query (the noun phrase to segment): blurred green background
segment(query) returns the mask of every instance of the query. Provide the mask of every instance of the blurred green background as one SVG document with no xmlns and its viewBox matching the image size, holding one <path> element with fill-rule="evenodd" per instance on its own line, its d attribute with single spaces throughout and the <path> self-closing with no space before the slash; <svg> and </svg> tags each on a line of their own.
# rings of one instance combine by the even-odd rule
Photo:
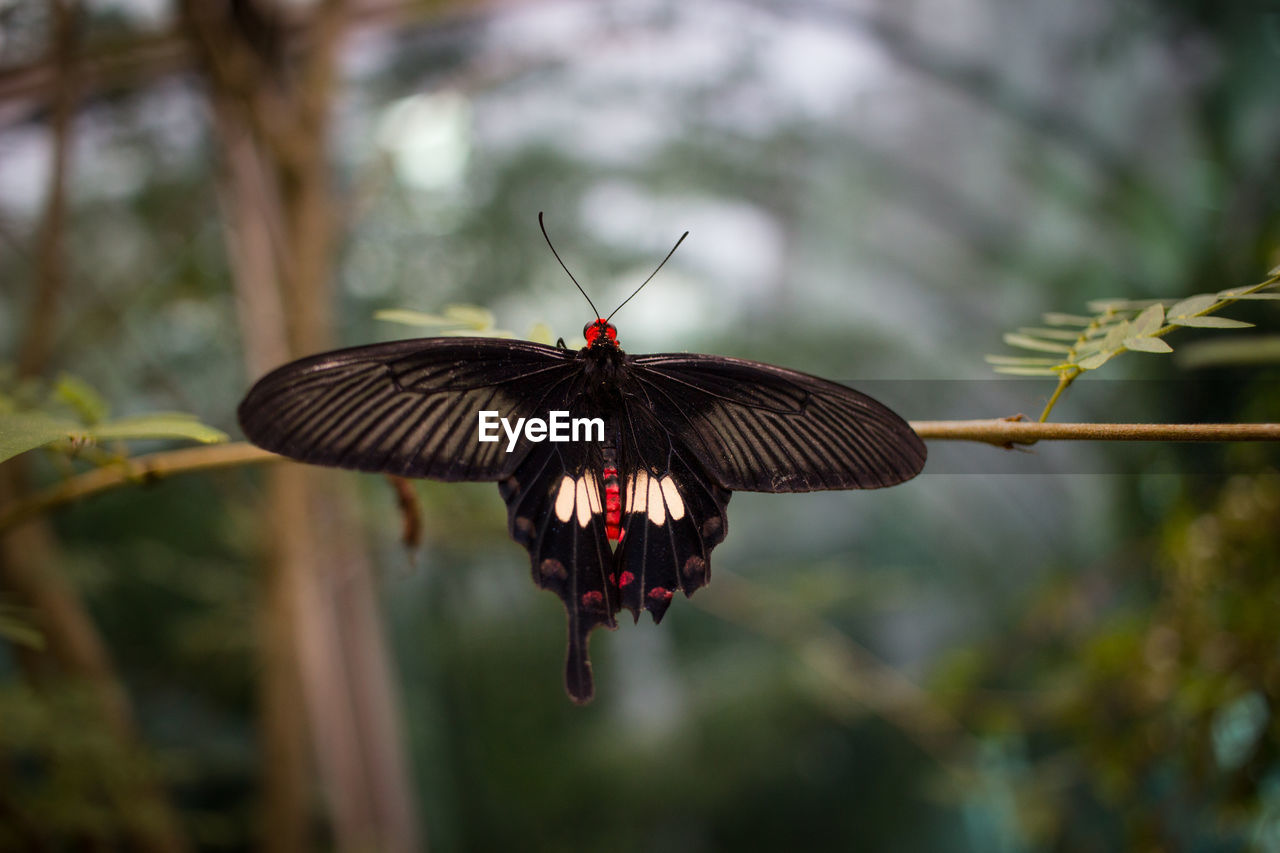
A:
<svg viewBox="0 0 1280 853">
<path fill-rule="evenodd" d="M 936 442 L 924 475 L 887 492 L 734 496 L 710 587 L 651 623 L 593 635 L 597 699 L 577 708 L 563 694 L 564 613 L 559 600 L 534 588 L 494 486 L 418 483 L 423 545 L 406 550 L 395 490 L 381 477 L 249 465 L 125 486 L 0 533 L 0 796 L 2 849 L 281 850 L 1280 850 L 1280 485 L 1272 446 L 1062 445 L 1021 453 Z M 480 305 L 522 337 L 541 322 L 573 343 L 591 314 L 537 233 L 540 209 L 563 257 L 603 310 L 622 301 L 686 228 L 692 234 L 656 280 L 615 319 L 626 350 L 712 352 L 778 363 L 858 385 L 915 420 L 1039 413 L 1053 381 L 994 380 L 982 354 L 1001 350 L 1000 333 L 1098 297 L 1169 298 L 1259 282 L 1280 256 L 1280 6 L 1272 0 L 789 2 L 782 0 L 458 3 L 393 0 L 0 0 L 0 352 L 9 399 L 73 374 L 122 415 L 179 409 L 238 437 L 234 408 L 254 377 L 294 355 L 414 333 L 372 317 L 380 309 Z M 1054 413 L 1062 420 L 1280 421 L 1276 362 L 1188 370 L 1178 359 L 1133 354 L 1069 393 Z M 1 465 L 0 501 L 11 505 L 94 461 L 36 452 Z M 1273 330 L 1275 302 L 1231 312 Z"/>
</svg>

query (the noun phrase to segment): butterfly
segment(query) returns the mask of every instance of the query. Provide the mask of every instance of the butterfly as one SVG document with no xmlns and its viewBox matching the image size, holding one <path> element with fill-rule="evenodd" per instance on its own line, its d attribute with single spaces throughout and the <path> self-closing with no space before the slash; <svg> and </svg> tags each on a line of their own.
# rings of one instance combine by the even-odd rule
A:
<svg viewBox="0 0 1280 853">
<path fill-rule="evenodd" d="M 586 324 L 582 349 L 484 337 L 440 337 L 382 343 L 322 353 L 278 367 L 255 384 L 238 408 L 239 423 L 252 443 L 306 463 L 446 481 L 496 481 L 507 507 L 509 535 L 529 552 L 534 583 L 559 595 L 568 613 L 567 693 L 577 704 L 591 700 L 594 690 L 588 651 L 588 635 L 599 626 L 614 628 L 621 609 L 660 621 L 677 591 L 689 596 L 709 582 L 711 550 L 726 538 L 728 502 L 733 491 L 775 492 L 880 488 L 900 483 L 917 475 L 927 459 L 924 444 L 901 417 L 879 402 L 846 386 L 789 369 L 737 358 L 685 353 L 633 355 L 621 350 L 611 316 Z M 495 441 L 489 439 L 503 418 L 507 422 Z"/>
</svg>

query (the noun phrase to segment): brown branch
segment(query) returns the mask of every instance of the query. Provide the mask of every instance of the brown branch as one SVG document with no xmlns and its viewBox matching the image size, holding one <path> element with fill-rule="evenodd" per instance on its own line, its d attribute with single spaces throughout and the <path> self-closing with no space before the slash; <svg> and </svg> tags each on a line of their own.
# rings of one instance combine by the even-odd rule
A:
<svg viewBox="0 0 1280 853">
<path fill-rule="evenodd" d="M 1027 445 L 1046 440 L 1206 442 L 1235 441 L 1280 441 L 1280 424 L 1260 423 L 1153 424 L 1149 423 L 1047 423 L 1010 419 L 987 420 L 914 421 L 910 424 L 922 439 L 974 441 L 1005 447 L 1016 444 Z"/>
<path fill-rule="evenodd" d="M 158 34 L 131 34 L 121 39 L 95 40 L 82 59 L 84 95 L 89 101 L 107 93 L 149 84 L 168 76 L 190 71 L 198 62 L 187 35 L 180 31 Z M 496 11 L 528 4 L 532 0 L 448 0 L 444 2 L 423 3 L 416 0 L 356 0 L 349 15 L 351 27 L 364 30 L 397 29 L 430 21 L 444 26 L 483 17 Z M 59 70 L 56 64 L 43 58 L 32 62 L 0 69 L 0 126 L 31 120 L 51 103 Z M 291 51 L 309 37 L 305 16 L 311 12 L 282 9 L 288 28 Z"/>
<path fill-rule="evenodd" d="M 52 160 L 45 206 L 39 229 L 35 260 L 35 297 L 28 314 L 25 332 L 18 355 L 18 372 L 24 376 L 40 375 L 46 367 L 51 355 L 58 304 L 66 287 L 65 230 L 72 133 L 79 95 L 80 75 L 77 62 L 80 38 L 80 12 L 78 7 L 61 0 L 49 4 L 52 13 L 53 29 L 49 57 L 59 70 L 54 80 L 52 111 L 49 121 L 52 144 Z"/>
<path fill-rule="evenodd" d="M 1000 419 L 913 421 L 909 425 L 926 441 L 973 441 L 1003 447 L 1055 440 L 1114 441 L 1215 442 L 1280 441 L 1280 424 L 1265 423 L 1163 424 L 1122 423 L 1048 423 Z M 117 465 L 95 469 L 68 479 L 0 509 L 0 533 L 25 519 L 119 486 L 153 481 L 177 474 L 280 461 L 286 458 L 242 442 L 159 452 L 126 460 Z"/>
<path fill-rule="evenodd" d="M 277 461 L 284 458 L 248 444 L 241 442 L 158 452 L 125 460 L 119 464 L 94 469 L 62 481 L 12 504 L 0 508 L 0 533 L 34 516 L 123 485 L 148 483 L 177 474 Z"/>
</svg>

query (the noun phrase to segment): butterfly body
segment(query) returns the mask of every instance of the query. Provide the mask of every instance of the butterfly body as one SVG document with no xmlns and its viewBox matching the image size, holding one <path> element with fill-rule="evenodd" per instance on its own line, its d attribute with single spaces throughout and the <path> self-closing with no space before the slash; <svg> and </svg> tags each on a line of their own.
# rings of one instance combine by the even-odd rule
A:
<svg viewBox="0 0 1280 853">
<path fill-rule="evenodd" d="M 726 508 L 732 490 L 779 492 L 882 487 L 912 478 L 924 465 L 925 446 L 898 415 L 863 394 L 819 378 L 757 362 L 694 354 L 627 355 L 618 345 L 614 327 L 600 318 L 583 329 L 588 345 L 578 350 L 487 338 L 428 338 L 340 350 L 287 364 L 259 380 L 241 404 L 238 415 L 247 437 L 261 446 L 302 461 L 420 478 L 496 481 L 508 507 L 509 534 L 530 554 L 533 581 L 562 598 L 570 621 L 566 687 L 573 700 L 585 703 L 594 693 L 586 641 L 594 627 L 614 627 L 620 609 L 661 619 L 677 590 L 688 596 L 709 581 L 711 551 L 727 534 Z M 478 438 L 477 415 L 488 409 L 514 419 L 546 417 L 552 410 L 604 421 L 603 440 L 556 441 L 527 434 L 511 446 Z"/>
</svg>

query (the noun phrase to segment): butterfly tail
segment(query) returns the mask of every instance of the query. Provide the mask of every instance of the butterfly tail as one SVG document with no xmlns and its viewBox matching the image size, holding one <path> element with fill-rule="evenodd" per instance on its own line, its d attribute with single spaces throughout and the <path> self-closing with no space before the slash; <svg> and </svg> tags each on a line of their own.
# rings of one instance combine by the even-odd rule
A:
<svg viewBox="0 0 1280 853">
<path fill-rule="evenodd" d="M 594 697 L 594 685 L 591 665 L 588 654 L 589 628 L 585 631 L 575 630 L 575 626 L 570 624 L 565 674 L 565 688 L 571 699 L 578 704 L 586 704 Z"/>
</svg>

